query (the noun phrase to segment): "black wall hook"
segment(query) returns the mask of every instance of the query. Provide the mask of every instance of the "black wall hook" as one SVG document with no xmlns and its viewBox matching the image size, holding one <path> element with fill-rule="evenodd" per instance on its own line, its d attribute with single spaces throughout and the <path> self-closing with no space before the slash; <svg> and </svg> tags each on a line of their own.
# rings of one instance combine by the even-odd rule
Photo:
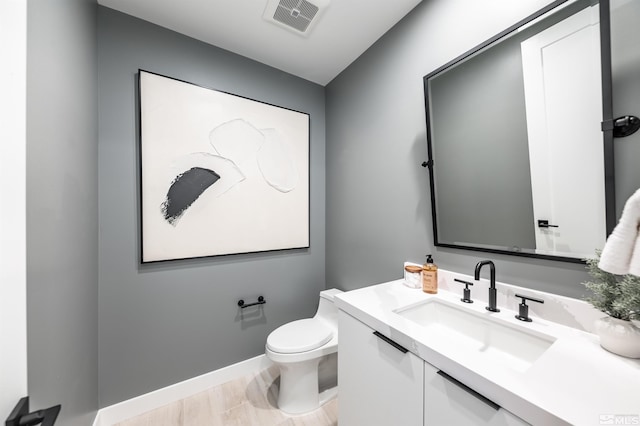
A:
<svg viewBox="0 0 640 426">
<path fill-rule="evenodd" d="M 602 131 L 613 130 L 613 136 L 617 138 L 625 137 L 633 134 L 640 129 L 640 118 L 632 115 L 626 115 L 610 120 L 602 122 Z"/>
<path fill-rule="evenodd" d="M 613 133 L 615 137 L 619 138 L 628 136 L 636 132 L 640 127 L 640 120 L 637 116 L 630 115 L 625 116 L 614 119 L 614 128 Z"/>
<path fill-rule="evenodd" d="M 238 306 L 243 309 L 248 307 L 258 305 L 264 304 L 267 302 L 266 301 L 263 296 L 259 296 L 257 302 L 252 303 L 248 304 L 245 304 L 245 301 L 242 299 L 237 302 Z"/>
</svg>

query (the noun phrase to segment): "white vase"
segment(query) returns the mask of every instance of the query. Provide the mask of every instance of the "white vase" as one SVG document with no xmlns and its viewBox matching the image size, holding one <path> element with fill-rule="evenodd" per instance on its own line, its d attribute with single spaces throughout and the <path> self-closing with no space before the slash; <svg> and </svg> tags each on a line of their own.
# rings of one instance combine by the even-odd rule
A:
<svg viewBox="0 0 640 426">
<path fill-rule="evenodd" d="M 640 328 L 636 327 L 632 322 L 607 316 L 596 320 L 595 325 L 596 332 L 600 338 L 600 343 L 603 348 L 615 354 L 630 358 L 640 358 Z"/>
</svg>

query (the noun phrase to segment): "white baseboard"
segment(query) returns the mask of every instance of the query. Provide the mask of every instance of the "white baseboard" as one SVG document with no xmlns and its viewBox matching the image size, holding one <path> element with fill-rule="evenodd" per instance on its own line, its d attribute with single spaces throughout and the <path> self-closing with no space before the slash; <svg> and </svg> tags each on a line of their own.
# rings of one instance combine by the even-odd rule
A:
<svg viewBox="0 0 640 426">
<path fill-rule="evenodd" d="M 206 390 L 210 388 L 254 372 L 260 371 L 271 366 L 272 362 L 264 354 L 247 360 L 166 387 L 101 409 L 97 413 L 93 426 L 110 426 L 114 424 L 178 400 Z"/>
</svg>

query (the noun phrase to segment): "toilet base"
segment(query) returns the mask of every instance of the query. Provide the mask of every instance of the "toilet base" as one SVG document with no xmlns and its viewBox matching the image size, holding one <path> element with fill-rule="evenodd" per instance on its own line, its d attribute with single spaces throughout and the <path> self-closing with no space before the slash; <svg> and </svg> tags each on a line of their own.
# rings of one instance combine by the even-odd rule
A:
<svg viewBox="0 0 640 426">
<path fill-rule="evenodd" d="M 315 410 L 321 407 L 338 396 L 338 387 L 334 385 L 334 387 L 323 390 L 318 393 L 317 404 L 315 398 L 312 398 L 310 403 L 309 401 L 300 403 L 300 401 L 292 402 L 285 397 L 282 403 L 278 397 L 278 408 L 285 413 L 289 415 L 302 415 Z M 307 409 L 303 411 L 298 411 L 306 404 Z"/>
<path fill-rule="evenodd" d="M 288 414 L 300 414 L 315 410 L 320 407 L 320 398 L 318 386 L 318 366 L 320 358 L 310 360 L 296 363 L 279 364 L 280 372 L 280 382 L 278 398 L 278 408 Z"/>
<path fill-rule="evenodd" d="M 271 361 L 278 367 L 280 378 L 277 400 L 277 407 L 286 414 L 293 415 L 304 414 L 317 409 L 324 404 L 337 396 L 338 389 L 337 384 L 337 353 L 333 352 L 322 356 L 297 362 L 280 362 L 273 360 L 276 356 L 267 349 L 267 354 Z"/>
</svg>

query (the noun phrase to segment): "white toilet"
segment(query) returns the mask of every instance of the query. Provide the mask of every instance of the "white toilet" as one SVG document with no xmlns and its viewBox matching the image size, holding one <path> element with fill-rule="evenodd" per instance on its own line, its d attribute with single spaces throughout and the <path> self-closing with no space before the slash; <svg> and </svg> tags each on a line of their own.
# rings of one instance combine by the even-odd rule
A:
<svg viewBox="0 0 640 426">
<path fill-rule="evenodd" d="M 317 311 L 313 318 L 297 320 L 283 325 L 271 332 L 267 339 L 266 348 L 266 356 L 280 368 L 280 382 L 278 400 L 278 408 L 287 414 L 300 414 L 314 410 L 332 398 L 337 394 L 337 385 L 320 393 L 319 388 L 319 365 L 322 361 L 327 368 L 321 368 L 323 373 L 333 374 L 337 381 L 338 317 L 338 311 L 333 302 L 333 297 L 343 291 L 336 289 L 330 289 L 321 292 Z"/>
</svg>

